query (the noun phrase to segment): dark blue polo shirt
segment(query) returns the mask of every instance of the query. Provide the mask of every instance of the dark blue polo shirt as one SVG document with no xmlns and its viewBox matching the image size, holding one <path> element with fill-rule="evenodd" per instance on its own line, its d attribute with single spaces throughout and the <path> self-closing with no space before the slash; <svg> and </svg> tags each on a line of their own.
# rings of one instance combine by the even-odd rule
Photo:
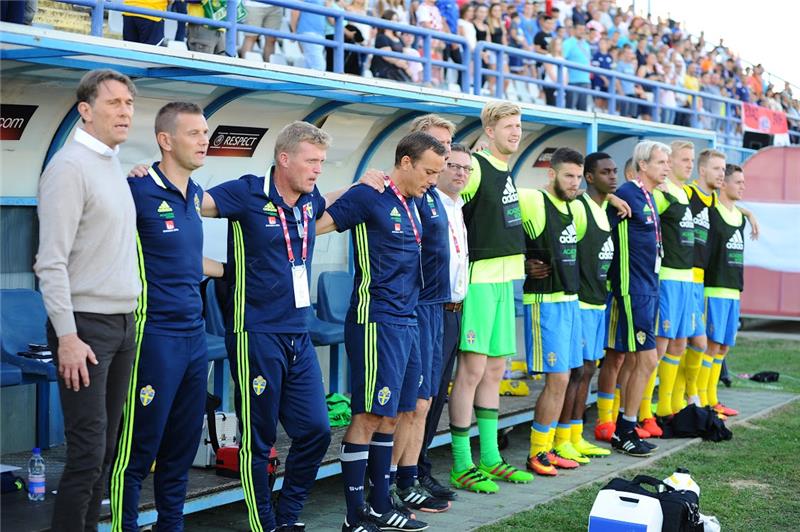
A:
<svg viewBox="0 0 800 532">
<path fill-rule="evenodd" d="M 608 276 L 614 295 L 658 295 L 658 273 L 655 268 L 657 254 L 656 223 L 660 223 L 654 200 L 650 192 L 652 208 L 647 203 L 644 190 L 635 182 L 630 181 L 623 184 L 615 191 L 615 195 L 627 202 L 632 210 L 632 218 L 620 218 L 617 213 L 617 209 L 609 204 L 607 212 L 612 231 L 612 236 L 616 250 L 609 269 Z"/>
<path fill-rule="evenodd" d="M 420 269 L 420 249 L 416 242 L 410 219 L 402 203 L 388 186 L 382 194 L 367 185 L 359 185 L 350 189 L 328 208 L 328 212 L 333 219 L 339 232 L 352 229 L 355 268 L 354 287 L 348 319 L 360 324 L 376 322 L 416 324 L 416 309 L 421 282 Z M 420 236 L 423 232 L 415 204 L 411 199 L 406 199 Z"/>
<path fill-rule="evenodd" d="M 311 193 L 301 195 L 293 208 L 285 204 L 271 179 L 275 168 L 271 168 L 269 177 L 246 175 L 211 188 L 208 192 L 215 201 L 220 217 L 228 219 L 228 260 L 225 279 L 229 291 L 225 307 L 226 330 L 230 333 L 246 331 L 268 333 L 307 333 L 306 320 L 310 307 L 296 309 L 291 269 L 284 235 L 277 207 L 283 208 L 297 267 L 301 265 L 303 212 L 307 211 L 309 217 L 306 267 L 310 270 L 315 239 L 315 222 L 325 210 L 325 200 L 316 187 Z"/>
<path fill-rule="evenodd" d="M 189 180 L 185 200 L 182 194 L 159 170 L 157 162 L 149 170 L 149 176 L 128 179 L 137 214 L 137 229 L 140 248 L 140 272 L 146 304 L 145 331 L 154 333 L 181 336 L 198 334 L 204 327 L 200 286 L 203 275 L 203 232 L 200 211 L 203 191 L 193 180 Z"/>
<path fill-rule="evenodd" d="M 419 298 L 419 304 L 445 303 L 450 301 L 449 263 L 450 255 L 449 239 L 451 238 L 446 211 L 437 193 L 430 189 L 421 199 L 413 199 L 417 205 L 423 228 L 422 243 L 422 268 L 425 285 L 420 291 Z"/>
</svg>

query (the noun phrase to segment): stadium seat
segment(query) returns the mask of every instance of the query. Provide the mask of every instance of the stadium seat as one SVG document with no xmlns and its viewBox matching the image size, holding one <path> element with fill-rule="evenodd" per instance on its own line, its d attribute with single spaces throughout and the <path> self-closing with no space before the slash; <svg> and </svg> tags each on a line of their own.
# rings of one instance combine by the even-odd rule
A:
<svg viewBox="0 0 800 532">
<path fill-rule="evenodd" d="M 47 316 L 41 293 L 34 290 L 26 289 L 2 289 L 0 293 L 0 338 L 2 362 L 17 367 L 21 375 L 21 384 L 36 384 L 36 442 L 40 448 L 50 448 L 50 417 L 49 413 L 50 399 L 50 383 L 57 380 L 56 366 L 52 363 L 30 359 L 19 355 L 18 353 L 27 351 L 29 344 L 47 344 L 46 329 Z"/>
<path fill-rule="evenodd" d="M 329 393 L 340 392 L 340 354 L 339 346 L 344 343 L 344 328 L 343 323 L 333 323 L 321 320 L 311 308 L 307 315 L 307 323 L 312 342 L 314 346 L 329 346 Z"/>
<path fill-rule="evenodd" d="M 349 307 L 352 290 L 353 278 L 350 273 L 343 271 L 330 271 L 321 273 L 318 279 L 317 292 L 317 300 L 318 312 L 320 319 L 332 323 L 338 323 L 343 324 Z"/>
<path fill-rule="evenodd" d="M 201 284 L 200 289 L 203 302 L 203 312 L 206 328 L 208 359 L 214 366 L 214 393 L 223 399 L 223 408 L 227 408 L 226 402 L 228 395 L 228 365 L 227 350 L 225 344 L 225 328 L 221 303 L 225 298 L 225 283 L 217 282 L 212 278 L 206 278 Z"/>
<path fill-rule="evenodd" d="M 6 362 L 0 362 L 0 387 L 12 386 L 17 385 L 22 383 L 22 372 L 18 367 Z"/>
</svg>

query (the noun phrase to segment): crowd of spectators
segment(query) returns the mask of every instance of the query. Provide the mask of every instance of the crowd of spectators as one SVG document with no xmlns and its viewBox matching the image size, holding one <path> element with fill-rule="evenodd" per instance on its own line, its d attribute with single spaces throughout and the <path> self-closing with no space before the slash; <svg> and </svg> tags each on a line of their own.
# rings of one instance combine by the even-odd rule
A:
<svg viewBox="0 0 800 532">
<path fill-rule="evenodd" d="M 697 107 L 707 113 L 698 123 L 690 123 L 691 95 L 574 69 L 560 73 L 554 65 L 509 54 L 503 62 L 503 71 L 546 83 L 523 85 L 532 102 L 557 105 L 555 85 L 561 80 L 568 88 L 564 104 L 567 108 L 608 111 L 608 99 L 588 96 L 586 89 L 614 93 L 627 99 L 617 100 L 615 112 L 626 116 L 672 124 L 696 126 L 723 131 L 728 113 L 739 113 L 739 106 L 729 105 L 710 96 L 720 96 L 785 112 L 792 130 L 800 132 L 800 100 L 796 99 L 788 82 L 779 88 L 766 80 L 762 66 L 747 64 L 721 40 L 716 46 L 706 42 L 704 34 L 693 36 L 684 31 L 680 22 L 669 19 L 636 16 L 632 9 L 617 8 L 615 0 L 553 0 L 549 14 L 542 0 L 302 0 L 309 3 L 351 13 L 458 35 L 466 40 L 471 52 L 480 41 L 485 41 L 690 90 L 708 93 L 710 97 L 698 99 Z M 159 45 L 169 39 L 184 41 L 189 50 L 224 54 L 224 31 L 198 24 L 179 24 L 175 35 L 164 36 L 164 20 L 130 13 L 124 15 L 123 39 Z M 319 14 L 289 10 L 251 0 L 242 0 L 241 23 L 330 40 L 334 38 L 334 19 Z M 413 83 L 423 83 L 421 62 L 350 51 L 345 56 L 344 72 Z M 376 27 L 362 21 L 345 21 L 345 42 L 414 56 L 424 53 L 418 35 Z M 225 6 L 226 1 L 206 2 L 199 0 L 123 0 L 129 5 L 211 18 L 208 5 Z M 333 71 L 333 48 L 301 41 L 301 67 Z M 252 57 L 252 51 L 258 43 L 263 62 L 275 60 L 276 38 L 247 34 L 238 51 L 240 57 Z M 431 48 L 432 58 L 457 63 L 463 62 L 461 46 L 434 39 Z M 429 85 L 451 89 L 461 82 L 462 73 L 433 67 Z M 506 78 L 502 91 L 506 97 L 521 99 L 519 82 L 512 85 Z M 496 53 L 483 52 L 482 67 L 495 70 Z M 496 94 L 495 76 L 485 74 L 484 94 Z M 25 23 L 31 23 L 30 7 Z"/>
</svg>

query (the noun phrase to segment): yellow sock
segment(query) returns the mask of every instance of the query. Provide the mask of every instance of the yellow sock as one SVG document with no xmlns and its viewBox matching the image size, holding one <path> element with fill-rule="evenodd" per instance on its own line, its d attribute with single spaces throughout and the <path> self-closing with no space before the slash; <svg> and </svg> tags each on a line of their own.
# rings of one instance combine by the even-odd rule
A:
<svg viewBox="0 0 800 532">
<path fill-rule="evenodd" d="M 598 424 L 603 424 L 609 422 L 613 422 L 615 418 L 614 415 L 615 413 L 613 409 L 614 401 L 614 394 L 610 394 L 598 391 L 597 405 L 598 413 Z"/>
<path fill-rule="evenodd" d="M 672 404 L 672 414 L 679 412 L 684 406 L 684 397 L 686 386 L 685 372 L 686 370 L 686 356 L 682 356 L 676 375 L 675 383 L 673 389 L 671 400 Z"/>
<path fill-rule="evenodd" d="M 717 354 L 714 358 L 712 368 L 710 373 L 707 391 L 708 404 L 713 407 L 719 403 L 717 393 L 719 380 L 722 368 L 722 364 L 725 357 L 725 354 Z"/>
<path fill-rule="evenodd" d="M 638 420 L 641 421 L 653 417 L 652 408 L 652 397 L 655 386 L 657 371 L 653 371 L 646 385 L 640 404 Z"/>
<path fill-rule="evenodd" d="M 556 430 L 556 422 L 554 422 L 551 426 L 549 430 L 548 437 L 548 445 L 547 450 L 550 451 L 554 449 L 555 438 Z"/>
<path fill-rule="evenodd" d="M 571 420 L 571 435 L 570 439 L 573 444 L 579 444 L 583 438 L 583 420 Z"/>
<path fill-rule="evenodd" d="M 659 399 L 656 412 L 658 416 L 668 416 L 672 414 L 672 397 L 674 390 L 674 386 L 679 369 L 681 355 L 676 356 L 668 353 L 660 360 L 657 370 L 659 381 Z"/>
<path fill-rule="evenodd" d="M 621 393 L 619 385 L 615 386 L 613 403 L 612 408 L 612 420 L 616 421 L 620 408 L 621 397 Z"/>
<path fill-rule="evenodd" d="M 571 440 L 571 425 L 559 423 L 555 430 L 555 438 L 554 447 L 557 447 L 565 443 L 569 443 Z"/>
<path fill-rule="evenodd" d="M 698 396 L 698 380 L 703 354 L 704 353 L 691 347 L 687 347 L 685 355 L 686 361 L 686 367 L 685 371 L 686 379 L 686 395 L 690 397 Z"/>
<path fill-rule="evenodd" d="M 697 379 L 697 389 L 701 407 L 708 406 L 708 395 L 707 395 L 710 376 L 713 364 L 713 357 L 703 354 L 701 367 Z"/>
<path fill-rule="evenodd" d="M 549 451 L 549 436 L 550 430 L 549 426 L 542 426 L 535 422 L 534 422 L 531 429 L 530 444 L 530 451 L 529 456 L 535 456 L 541 452 L 545 452 Z"/>
</svg>

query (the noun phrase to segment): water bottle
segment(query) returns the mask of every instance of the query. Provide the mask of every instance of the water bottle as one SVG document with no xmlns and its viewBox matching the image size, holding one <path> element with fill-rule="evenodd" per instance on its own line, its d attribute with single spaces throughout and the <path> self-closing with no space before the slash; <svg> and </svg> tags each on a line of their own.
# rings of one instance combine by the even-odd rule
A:
<svg viewBox="0 0 800 532">
<path fill-rule="evenodd" d="M 699 500 L 700 493 L 700 489 L 696 482 L 692 478 L 689 471 L 684 468 L 678 468 L 675 472 L 664 480 L 664 484 L 668 485 L 677 490 L 692 491 L 697 495 Z"/>
<path fill-rule="evenodd" d="M 46 492 L 45 481 L 45 463 L 39 448 L 34 448 L 33 453 L 28 463 L 28 498 L 32 501 L 44 501 Z"/>
</svg>

